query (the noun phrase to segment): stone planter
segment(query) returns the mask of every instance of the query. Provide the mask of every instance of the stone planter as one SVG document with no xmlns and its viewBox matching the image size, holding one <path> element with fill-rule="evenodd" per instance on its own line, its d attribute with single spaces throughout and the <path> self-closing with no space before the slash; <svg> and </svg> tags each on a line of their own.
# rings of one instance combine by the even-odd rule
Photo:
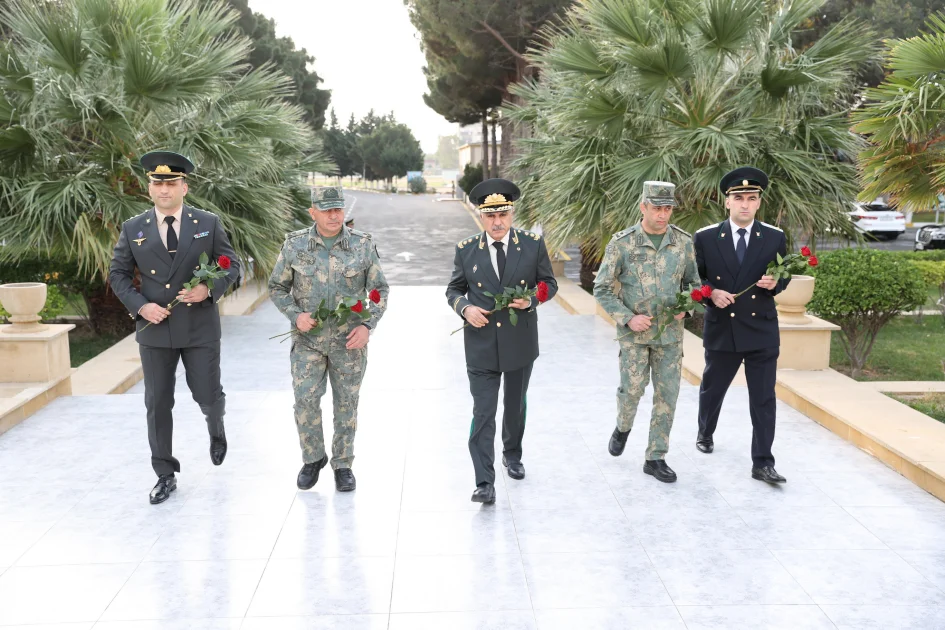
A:
<svg viewBox="0 0 945 630">
<path fill-rule="evenodd" d="M 801 325 L 808 324 L 812 321 L 806 314 L 806 306 L 813 297 L 815 282 L 814 276 L 800 275 L 793 275 L 786 289 L 775 296 L 780 322 L 786 324 Z"/>
<path fill-rule="evenodd" d="M 17 334 L 40 332 L 46 330 L 47 326 L 39 323 L 41 319 L 38 314 L 45 305 L 47 297 L 47 285 L 43 283 L 12 283 L 0 285 L 0 303 L 10 315 L 9 319 L 12 325 L 2 329 L 4 333 L 19 333 Z"/>
</svg>

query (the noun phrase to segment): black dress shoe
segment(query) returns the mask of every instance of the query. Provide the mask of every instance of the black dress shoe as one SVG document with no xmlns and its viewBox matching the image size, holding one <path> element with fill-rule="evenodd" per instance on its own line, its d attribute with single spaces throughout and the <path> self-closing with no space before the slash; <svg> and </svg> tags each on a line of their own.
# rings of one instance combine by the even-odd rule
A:
<svg viewBox="0 0 945 630">
<path fill-rule="evenodd" d="M 173 473 L 168 475 L 160 475 L 157 483 L 150 493 L 149 499 L 151 504 L 157 504 L 162 503 L 167 500 L 172 492 L 176 490 L 177 486 L 176 479 Z"/>
<path fill-rule="evenodd" d="M 318 479 L 320 470 L 327 464 L 328 459 L 327 455 L 317 462 L 304 464 L 299 473 L 297 479 L 297 485 L 299 489 L 307 490 L 313 487 L 316 483 Z"/>
<path fill-rule="evenodd" d="M 714 449 L 714 441 L 712 436 L 705 436 L 700 432 L 697 436 L 696 446 L 698 450 L 704 453 L 712 453 Z"/>
<path fill-rule="evenodd" d="M 622 432 L 619 429 L 615 428 L 608 445 L 608 450 L 611 455 L 616 457 L 621 455 L 623 453 L 630 431 Z"/>
<path fill-rule="evenodd" d="M 677 481 L 677 474 L 668 466 L 664 460 L 646 460 L 643 470 L 645 473 L 653 476 L 658 480 L 665 483 L 671 483 Z"/>
<path fill-rule="evenodd" d="M 335 483 L 337 491 L 342 492 L 348 492 L 356 489 L 356 480 L 350 468 L 342 468 L 334 471 Z"/>
<path fill-rule="evenodd" d="M 502 461 L 503 465 L 507 468 L 508 475 L 513 479 L 520 480 L 525 477 L 525 470 L 523 464 L 520 462 L 509 462 L 505 456 L 503 456 Z"/>
<path fill-rule="evenodd" d="M 766 466 L 761 468 L 752 468 L 751 474 L 752 478 L 775 484 L 786 483 L 786 478 L 782 476 L 771 466 Z"/>
<path fill-rule="evenodd" d="M 487 504 L 491 504 L 495 502 L 495 490 L 493 484 L 485 483 L 478 486 L 471 497 L 471 501 Z"/>
<path fill-rule="evenodd" d="M 222 464 L 227 453 L 227 443 L 225 435 L 220 437 L 211 437 L 210 448 L 210 457 L 212 462 L 216 467 Z"/>
</svg>

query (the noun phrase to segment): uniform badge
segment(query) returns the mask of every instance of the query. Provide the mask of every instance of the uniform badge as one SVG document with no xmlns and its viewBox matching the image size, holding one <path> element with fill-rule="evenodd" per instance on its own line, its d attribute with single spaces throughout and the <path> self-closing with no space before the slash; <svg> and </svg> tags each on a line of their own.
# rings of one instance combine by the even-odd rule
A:
<svg viewBox="0 0 945 630">
<path fill-rule="evenodd" d="M 757 233 L 756 231 L 756 236 L 759 237 L 761 237 L 761 234 L 759 230 Z"/>
<path fill-rule="evenodd" d="M 474 265 L 473 268 L 473 272 L 474 274 L 477 270 L 478 269 L 478 265 Z"/>
<path fill-rule="evenodd" d="M 210 232 L 206 231 L 201 233 L 194 235 L 194 239 L 198 239 L 203 238 L 209 236 Z"/>
<path fill-rule="evenodd" d="M 725 237 L 725 233 L 724 232 L 720 234 L 720 238 L 724 238 Z"/>
<path fill-rule="evenodd" d="M 140 246 L 142 242 L 146 240 L 146 237 L 143 236 L 143 232 L 139 231 L 137 235 L 139 237 L 135 239 L 132 240 L 139 246 Z"/>
</svg>

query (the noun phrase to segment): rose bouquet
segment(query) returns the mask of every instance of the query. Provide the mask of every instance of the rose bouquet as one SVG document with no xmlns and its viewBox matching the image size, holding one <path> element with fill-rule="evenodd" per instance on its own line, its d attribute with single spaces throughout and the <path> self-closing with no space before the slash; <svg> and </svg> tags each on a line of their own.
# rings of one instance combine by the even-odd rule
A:
<svg viewBox="0 0 945 630">
<path fill-rule="evenodd" d="M 199 258 L 199 266 L 191 280 L 183 285 L 185 289 L 189 291 L 204 281 L 212 292 L 214 285 L 214 280 L 226 277 L 231 266 L 231 260 L 225 255 L 220 256 L 211 266 L 209 263 L 209 257 L 206 252 L 202 252 Z M 176 297 L 166 308 L 170 311 L 180 303 L 180 297 Z M 142 328 L 142 331 L 152 324 L 150 322 Z"/>
<path fill-rule="evenodd" d="M 326 323 L 333 318 L 339 323 L 345 323 L 351 321 L 366 321 L 372 316 L 369 310 L 365 310 L 365 303 L 369 301 L 374 304 L 380 303 L 381 297 L 380 292 L 376 289 L 372 289 L 366 297 L 361 299 L 348 297 L 343 297 L 332 311 L 326 307 L 326 299 L 322 299 L 318 307 L 312 311 L 311 316 L 317 323 L 310 331 L 303 333 L 296 328 L 284 333 L 270 337 L 270 339 L 285 338 L 296 335 L 316 335 L 322 332 Z"/>
<path fill-rule="evenodd" d="M 706 284 L 699 287 L 692 286 L 689 291 L 678 292 L 676 296 L 676 302 L 672 305 L 668 307 L 658 309 L 656 317 L 658 327 L 658 331 L 654 340 L 659 340 L 666 328 L 673 320 L 678 315 L 693 310 L 695 306 L 711 296 L 712 288 Z M 635 330 L 615 338 L 619 340 L 635 334 Z"/>
<path fill-rule="evenodd" d="M 517 309 L 511 306 L 512 302 L 518 299 L 530 299 L 535 296 L 541 304 L 548 300 L 549 289 L 545 282 L 539 281 L 535 287 L 531 288 L 526 288 L 523 286 L 505 287 L 501 294 L 495 295 L 486 291 L 483 292 L 484 295 L 495 300 L 495 307 L 486 314 L 491 314 L 503 310 L 508 310 L 510 324 L 516 327 L 518 319 Z M 451 332 L 451 335 L 462 330 L 469 325 L 467 321 L 464 326 Z"/>
<path fill-rule="evenodd" d="M 778 253 L 776 259 L 768 264 L 765 274 L 772 277 L 776 282 L 782 279 L 787 279 L 791 278 L 792 274 L 800 274 L 808 267 L 816 267 L 818 263 L 818 259 L 812 253 L 809 247 L 805 246 L 801 248 L 800 253 L 792 253 L 783 257 Z M 756 285 L 751 285 L 733 296 L 736 298 L 753 288 Z"/>
</svg>

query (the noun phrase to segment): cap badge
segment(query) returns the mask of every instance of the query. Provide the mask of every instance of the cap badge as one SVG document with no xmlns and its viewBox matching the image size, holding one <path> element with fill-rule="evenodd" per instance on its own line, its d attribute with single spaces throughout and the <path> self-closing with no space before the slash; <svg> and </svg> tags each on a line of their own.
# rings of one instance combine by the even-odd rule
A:
<svg viewBox="0 0 945 630">
<path fill-rule="evenodd" d="M 499 203 L 503 203 L 507 201 L 504 195 L 497 193 L 489 194 L 484 201 L 484 204 Z"/>
<path fill-rule="evenodd" d="M 172 173 L 170 167 L 166 165 L 159 165 L 155 167 L 154 173 L 159 174 L 168 174 Z"/>
<path fill-rule="evenodd" d="M 749 185 L 749 184 L 748 180 L 742 180 L 742 185 L 746 187 Z"/>
</svg>

